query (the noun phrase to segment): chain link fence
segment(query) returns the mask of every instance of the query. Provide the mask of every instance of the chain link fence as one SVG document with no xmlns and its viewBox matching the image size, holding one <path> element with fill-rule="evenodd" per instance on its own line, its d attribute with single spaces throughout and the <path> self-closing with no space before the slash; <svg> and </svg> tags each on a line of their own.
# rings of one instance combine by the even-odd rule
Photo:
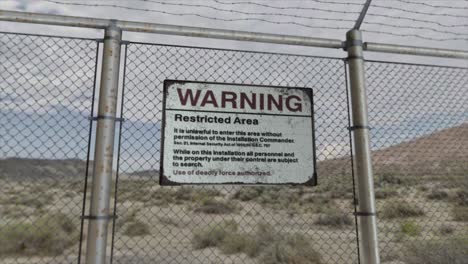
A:
<svg viewBox="0 0 468 264">
<path fill-rule="evenodd" d="M 111 263 L 358 263 L 358 241 L 354 213 L 354 185 L 351 158 L 351 144 L 346 66 L 344 60 L 309 56 L 138 43 L 126 43 L 120 116 L 125 119 L 119 130 L 116 185 L 114 210 L 117 217 L 112 226 Z M 83 214 L 83 186 L 90 166 L 89 154 L 93 153 L 92 138 L 94 130 L 88 118 L 94 111 L 94 87 L 97 78 L 99 43 L 95 40 L 0 33 L 0 144 L 1 148 L 0 167 L 0 263 L 77 263 L 83 247 L 80 242 L 85 225 L 80 219 Z M 465 263 L 468 258 L 468 105 L 468 69 L 460 68 L 367 61 L 366 70 L 378 217 L 380 250 L 383 263 Z M 314 92 L 318 182 L 317 187 L 285 186 L 204 186 L 162 187 L 158 185 L 161 130 L 163 82 L 170 79 L 312 88 Z"/>
<path fill-rule="evenodd" d="M 373 128 L 371 132 L 377 203 L 380 251 L 383 263 L 398 260 L 409 264 L 424 263 L 467 263 L 468 257 L 468 85 L 468 68 L 459 68 L 367 61 L 366 66 L 370 123 Z"/>
<path fill-rule="evenodd" d="M 83 183 L 87 169 L 87 158 L 89 149 L 90 123 L 88 119 L 92 111 L 94 84 L 97 56 L 96 52 L 97 44 L 95 40 L 0 33 L 0 146 L 1 150 L 0 165 L 0 242 L 0 263 L 69 263 L 76 262 L 78 258 L 80 231 L 80 216 L 82 212 Z"/>
<path fill-rule="evenodd" d="M 127 48 L 124 105 L 123 116 L 126 120 L 122 127 L 117 208 L 118 219 L 114 229 L 115 237 L 113 263 L 229 263 L 291 263 L 306 260 L 318 263 L 334 263 L 357 262 L 356 237 L 353 214 L 352 177 L 350 171 L 347 93 L 344 61 L 337 59 L 229 50 L 130 43 Z M 315 188 L 282 186 L 272 187 L 248 187 L 242 186 L 158 187 L 161 128 L 163 83 L 164 79 L 171 79 L 313 88 L 316 113 L 316 132 L 319 186 Z"/>
</svg>

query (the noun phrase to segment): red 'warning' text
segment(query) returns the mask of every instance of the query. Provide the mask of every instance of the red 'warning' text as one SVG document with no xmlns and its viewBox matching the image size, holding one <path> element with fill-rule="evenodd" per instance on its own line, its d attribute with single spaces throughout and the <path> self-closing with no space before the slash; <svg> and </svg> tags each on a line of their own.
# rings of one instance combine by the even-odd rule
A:
<svg viewBox="0 0 468 264">
<path fill-rule="evenodd" d="M 302 112 L 303 109 L 302 100 L 299 96 L 293 95 L 289 95 L 285 96 L 281 94 L 271 95 L 273 94 L 235 92 L 229 91 L 222 91 L 219 99 L 212 90 L 206 89 L 200 90 L 184 89 L 178 88 L 177 91 L 180 102 L 183 106 L 188 104 L 191 106 L 198 106 L 203 107 L 209 105 L 216 108 L 243 109 L 260 110 L 272 110 L 283 111 L 283 109 L 293 112 Z"/>
</svg>

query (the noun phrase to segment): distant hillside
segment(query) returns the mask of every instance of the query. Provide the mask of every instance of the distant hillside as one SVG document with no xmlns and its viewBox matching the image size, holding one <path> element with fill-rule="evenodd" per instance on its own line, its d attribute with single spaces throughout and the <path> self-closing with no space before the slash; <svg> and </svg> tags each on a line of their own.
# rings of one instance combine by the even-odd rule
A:
<svg viewBox="0 0 468 264">
<path fill-rule="evenodd" d="M 406 142 L 401 143 L 381 150 L 373 151 L 373 162 L 375 174 L 380 174 L 388 172 L 417 175 L 426 174 L 446 174 L 459 175 L 468 173 L 468 123 L 463 125 L 438 131 L 428 135 Z M 12 180 L 28 180 L 48 178 L 61 179 L 75 179 L 85 176 L 86 161 L 77 159 L 51 160 L 12 158 L 0 160 L 0 177 Z M 319 177 L 323 176 L 344 175 L 350 173 L 351 165 L 349 156 L 337 159 L 321 161 L 317 164 Z M 143 170 L 130 173 L 121 173 L 121 179 L 159 178 L 159 170 Z"/>
<path fill-rule="evenodd" d="M 79 179 L 85 177 L 86 161 L 77 159 L 52 160 L 44 159 L 35 159 L 13 158 L 8 158 L 6 159 L 0 159 L 0 179 L 16 180 L 20 181 L 25 180 L 37 180 L 46 178 L 57 179 Z"/>
<path fill-rule="evenodd" d="M 463 125 L 434 132 L 428 135 L 405 142 L 386 148 L 374 151 L 372 153 L 373 166 L 375 174 L 381 174 L 390 172 L 396 174 L 411 174 L 415 176 L 419 175 L 440 174 L 463 175 L 468 173 L 468 123 Z M 348 156 L 341 158 L 322 161 L 317 164 L 319 175 L 326 176 L 341 175 L 350 173 L 350 160 Z"/>
<path fill-rule="evenodd" d="M 419 138 L 383 149 L 374 152 L 373 159 L 376 164 L 384 163 L 388 164 L 401 165 L 413 164 L 422 162 L 427 163 L 436 163 L 446 161 L 458 161 L 468 163 L 468 124 L 464 124 L 460 126 L 442 130 L 433 133 Z"/>
</svg>

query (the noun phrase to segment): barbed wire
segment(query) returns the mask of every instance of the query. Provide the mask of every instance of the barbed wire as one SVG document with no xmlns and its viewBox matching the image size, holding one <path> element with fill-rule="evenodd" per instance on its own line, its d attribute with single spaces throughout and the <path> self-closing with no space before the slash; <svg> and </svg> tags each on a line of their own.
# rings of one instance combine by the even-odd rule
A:
<svg viewBox="0 0 468 264">
<path fill-rule="evenodd" d="M 439 16 L 457 18 L 468 18 L 468 16 L 462 15 L 458 15 L 445 13 L 439 14 L 435 13 L 418 11 L 405 9 L 404 8 L 385 6 L 377 4 L 372 4 L 371 7 L 376 8 L 380 8 L 390 10 L 394 10 L 408 13 L 413 14 L 417 14 L 431 16 Z"/>
<path fill-rule="evenodd" d="M 193 4 L 177 3 L 152 0 L 135 0 L 139 1 L 159 4 L 164 5 L 182 6 L 191 7 L 200 7 L 209 8 L 213 10 L 248 15 L 280 16 L 315 20 L 324 19 L 322 20 L 349 22 L 355 22 L 351 19 L 341 19 L 322 17 L 314 17 L 297 15 L 278 13 L 265 13 L 247 12 L 230 9 L 223 9 L 212 6 L 199 4 Z M 380 14 L 370 12 L 368 15 L 378 17 L 408 20 L 414 22 L 422 22 L 450 28 L 455 27 L 467 27 L 468 24 L 446 24 L 435 21 L 429 20 L 406 17 L 392 15 Z M 211 0 L 211 1 L 222 4 L 231 4 L 233 5 L 245 3 L 253 4 L 265 7 L 270 5 L 261 4 L 252 2 L 225 2 L 218 0 Z M 88 5 L 84 4 L 69 2 L 64 2 L 53 0 L 45 0 L 43 1 L 71 5 Z M 325 9 L 326 11 L 351 14 L 359 14 L 359 12 L 335 11 L 329 9 Z M 276 7 L 280 9 L 290 9 L 304 10 L 304 7 Z M 324 11 L 324 9 L 310 8 L 317 11 Z M 411 2 L 407 0 L 391 0 L 394 1 Z M 309 0 L 316 2 L 326 2 L 319 0 Z M 127 8 L 124 6 L 118 6 L 118 8 Z M 88 4 L 95 6 L 102 4 Z M 118 0 L 105 0 L 108 1 L 120 1 Z M 156 11 L 165 12 L 160 10 L 152 10 Z M 466 1 L 464 0 L 454 0 L 457 1 Z M 350 5 L 354 3 L 346 3 Z M 95 0 L 87 0 L 90 1 L 97 1 Z M 392 24 L 385 24 L 390 26 Z M 116 6 L 113 3 L 112 6 Z M 148 9 L 143 9 L 144 11 Z"/>
<path fill-rule="evenodd" d="M 296 18 L 314 20 L 325 20 L 332 21 L 351 22 L 355 21 L 352 19 L 331 18 L 325 17 L 315 17 L 298 15 L 290 14 L 278 13 L 256 12 L 248 12 L 230 9 L 226 9 L 220 8 L 213 6 L 201 4 L 190 4 L 180 3 L 168 2 L 153 0 L 133 0 L 136 1 L 145 2 L 158 4 L 162 5 L 177 6 L 188 7 L 192 7 L 205 8 L 217 11 L 233 13 L 238 14 L 249 15 L 272 16 L 278 16 Z M 218 0 L 211 0 L 216 2 Z M 316 9 L 319 11 L 324 11 L 322 10 Z M 354 12 L 357 13 L 359 12 Z"/>
<path fill-rule="evenodd" d="M 468 5 L 468 0 L 450 0 L 450 2 L 458 2 L 467 3 Z M 422 0 L 417 0 L 417 2 L 408 0 L 403 0 L 406 1 L 408 3 L 421 3 L 420 1 Z M 433 1 L 437 2 L 441 2 L 441 0 L 425 0 L 425 2 Z M 389 0 L 392 1 L 400 1 L 398 0 Z"/>
<path fill-rule="evenodd" d="M 373 13 L 372 12 L 365 15 L 368 16 L 381 17 L 395 19 L 412 21 L 413 22 L 419 22 L 437 25 L 441 27 L 451 28 L 455 28 L 460 27 L 460 28 L 464 27 L 468 27 L 468 24 L 445 24 L 438 21 L 436 21 L 421 19 L 406 17 L 390 15 L 383 14 L 379 14 Z"/>
<path fill-rule="evenodd" d="M 231 2 L 227 2 L 219 0 L 210 0 L 212 1 L 219 4 L 230 5 L 252 5 L 269 8 L 276 9 L 285 10 L 289 9 L 300 10 L 317 10 L 317 8 L 306 7 L 302 7 L 294 6 L 296 7 L 286 6 L 287 7 L 275 6 L 249 1 Z M 341 2 L 327 1 L 319 0 L 308 0 L 308 2 L 324 3 L 334 5 L 356 6 L 362 6 L 365 5 L 361 3 Z"/>
<path fill-rule="evenodd" d="M 381 30 L 374 30 L 362 29 L 361 31 L 370 33 L 379 34 L 389 35 L 401 37 L 411 37 L 434 41 L 440 42 L 445 41 L 468 41 L 468 38 L 459 37 L 447 38 L 438 38 L 425 36 L 418 34 L 412 34 L 398 33 Z"/>
<path fill-rule="evenodd" d="M 359 11 L 343 11 L 323 8 L 313 7 L 307 7 L 291 6 L 283 7 L 275 6 L 253 2 L 246 1 L 244 2 L 225 2 L 218 0 L 208 0 L 222 5 L 252 5 L 269 8 L 281 10 L 308 10 L 325 12 L 329 13 L 350 14 L 359 14 Z M 218 8 L 211 5 L 199 4 L 195 4 L 176 2 L 169 2 L 153 0 L 132 0 L 136 1 L 172 6 L 195 7 L 209 8 L 218 11 L 230 12 L 246 14 L 251 15 L 270 15 L 291 16 L 295 17 L 295 15 L 279 13 L 254 13 L 238 11 L 238 10 Z M 118 0 L 103 0 L 106 1 L 120 1 Z M 90 1 L 98 1 L 96 0 L 87 0 Z M 300 17 L 303 18 L 310 18 L 308 17 Z M 126 0 L 119 0 L 124 1 Z M 361 4 L 358 5 L 362 6 Z"/>
<path fill-rule="evenodd" d="M 390 1 L 394 1 L 407 4 L 418 5 L 424 6 L 432 8 L 438 8 L 449 9 L 453 9 L 460 10 L 460 9 L 464 10 L 468 10 L 468 7 L 447 6 L 443 5 L 439 5 L 429 4 L 425 2 L 416 2 L 405 0 L 392 0 Z M 462 0 L 459 2 L 463 2 L 467 4 L 468 6 L 468 1 L 464 1 Z M 456 2 L 456 0 L 454 1 L 450 1 L 452 2 Z"/>
<path fill-rule="evenodd" d="M 370 22 L 368 21 L 364 23 L 367 25 L 372 25 L 388 27 L 403 29 L 407 29 L 426 30 L 431 31 L 437 33 L 447 34 L 456 36 L 460 36 L 462 34 L 459 32 L 450 31 L 444 30 L 440 30 L 432 28 L 433 27 L 420 26 L 404 25 L 390 24 L 378 22 Z"/>
<path fill-rule="evenodd" d="M 351 26 L 346 27 L 325 25 L 326 26 L 312 25 L 292 20 L 290 21 L 279 21 L 258 17 L 247 17 L 229 18 L 206 15 L 195 12 L 173 12 L 157 9 L 145 8 L 141 8 L 115 4 L 67 2 L 56 0 L 42 0 L 45 2 L 62 5 L 80 6 L 89 7 L 107 7 L 116 8 L 134 11 L 150 12 L 175 16 L 192 16 L 211 20 L 229 22 L 254 21 L 280 25 L 293 25 L 307 28 L 316 29 L 348 30 Z M 382 34 L 401 37 L 412 37 L 426 40 L 441 41 L 452 41 L 467 40 L 466 35 L 455 31 L 437 29 L 429 26 L 403 25 L 374 21 L 366 21 L 363 25 L 372 25 L 402 29 L 426 30 L 440 34 L 450 35 L 455 37 L 436 37 L 426 36 L 415 33 L 399 33 L 383 30 L 362 30 L 369 33 Z M 177 6 L 195 8 L 206 8 L 220 12 L 227 12 L 233 14 L 240 14 L 248 16 L 265 16 L 286 17 L 298 19 L 319 20 L 323 20 L 339 22 L 354 22 L 354 19 L 322 17 L 322 16 L 317 17 L 289 14 L 277 12 L 248 12 L 231 9 L 226 9 L 204 4 L 196 4 L 176 2 L 167 2 L 155 0 L 135 0 L 138 1 L 164 5 Z M 446 28 L 463 28 L 468 27 L 468 24 L 447 24 L 437 21 L 401 16 L 390 15 L 370 12 L 367 16 L 411 21 L 435 25 Z M 263 7 L 284 8 L 305 9 L 297 6 L 279 7 L 250 1 L 238 2 L 230 2 L 219 0 L 210 0 L 216 3 L 227 5 L 248 4 Z M 417 14 L 426 13 L 418 11 L 410 11 L 392 7 L 373 5 L 374 7 L 391 9 L 404 11 Z M 337 13 L 355 14 L 360 12 L 334 11 L 330 9 L 324 9 L 328 11 Z M 392 0 L 394 1 L 411 2 L 407 0 Z M 319 8 L 311 8 L 316 11 L 323 11 Z M 321 0 L 313 2 L 326 2 Z M 106 0 L 110 2 L 116 0 Z"/>
<path fill-rule="evenodd" d="M 211 1 L 219 4 L 228 5 L 254 5 L 275 9 L 299 9 L 299 10 L 303 9 L 307 9 L 307 7 L 293 6 L 273 6 L 266 4 L 262 4 L 257 2 L 249 1 L 241 1 L 237 2 L 217 0 L 204 0 L 207 1 Z M 294 2 L 292 1 L 303 2 L 311 2 L 327 4 L 333 5 L 352 6 L 361 6 L 365 5 L 361 3 L 345 2 L 334 1 L 324 0 L 288 0 L 288 2 Z M 103 0 L 106 1 L 131 1 L 129 0 Z M 188 1 L 186 0 L 171 0 L 171 2 L 177 1 L 186 2 Z M 268 0 L 268 2 L 283 1 L 284 3 L 284 0 Z M 104 1 L 102 0 L 80 0 L 83 1 Z"/>
<path fill-rule="evenodd" d="M 317 29 L 335 29 L 337 30 L 348 29 L 348 27 L 332 26 L 318 26 L 310 25 L 294 21 L 274 21 L 266 19 L 260 18 L 226 18 L 214 17 L 200 14 L 196 13 L 179 13 L 159 10 L 146 8 L 128 7 L 115 4 L 88 4 L 82 3 L 68 2 L 64 2 L 53 0 L 42 0 L 43 2 L 47 2 L 62 5 L 80 6 L 89 7 L 109 7 L 137 11 L 150 12 L 178 16 L 192 16 L 212 20 L 229 22 L 240 21 L 256 21 L 268 23 L 272 24 L 289 25 L 294 25 L 308 28 Z"/>
</svg>

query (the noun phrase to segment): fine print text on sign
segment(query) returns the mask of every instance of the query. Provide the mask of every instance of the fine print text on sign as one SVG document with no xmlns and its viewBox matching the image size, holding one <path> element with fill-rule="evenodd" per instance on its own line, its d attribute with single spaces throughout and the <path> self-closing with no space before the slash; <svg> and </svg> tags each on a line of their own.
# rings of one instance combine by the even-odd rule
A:
<svg viewBox="0 0 468 264">
<path fill-rule="evenodd" d="M 311 89 L 230 84 L 167 80 L 164 83 L 164 98 L 160 181 L 162 185 L 187 184 L 297 184 L 316 185 L 314 130 L 313 111 L 313 95 Z"/>
</svg>

